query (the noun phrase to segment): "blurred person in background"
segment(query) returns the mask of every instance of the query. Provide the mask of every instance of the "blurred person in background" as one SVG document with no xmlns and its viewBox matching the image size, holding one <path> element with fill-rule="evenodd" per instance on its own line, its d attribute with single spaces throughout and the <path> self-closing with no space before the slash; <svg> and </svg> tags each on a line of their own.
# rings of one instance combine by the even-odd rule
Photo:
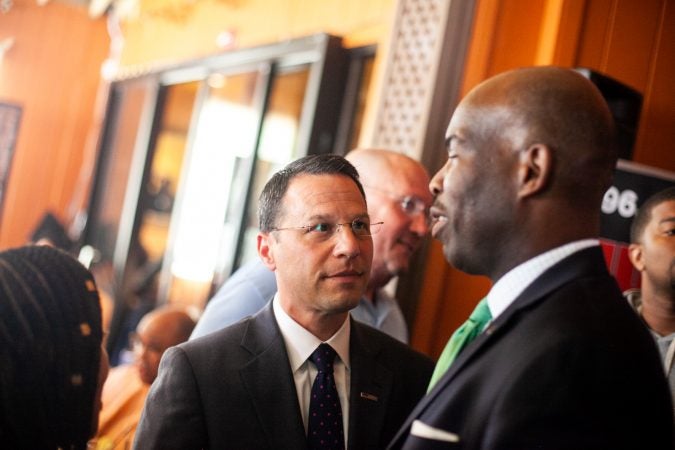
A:
<svg viewBox="0 0 675 450">
<path fill-rule="evenodd" d="M 96 446 L 96 450 L 130 449 L 133 443 L 135 432 L 149 388 L 156 378 L 161 357 L 168 348 L 186 341 L 195 326 L 194 320 L 185 311 L 169 306 L 165 306 L 154 310 L 144 316 L 140 322 L 130 340 L 134 356 L 134 363 L 117 366 L 112 369 L 103 389 L 101 414 Z"/>
<path fill-rule="evenodd" d="M 675 372 L 673 360 L 675 359 L 675 186 L 659 192 L 648 198 L 640 208 L 633 221 L 631 229 L 631 243 L 629 247 L 629 256 L 633 265 L 641 274 L 641 289 L 628 291 L 625 294 L 633 308 L 641 318 L 650 331 L 657 345 L 664 364 L 664 369 L 669 382 L 672 397 L 675 404 Z"/>
<path fill-rule="evenodd" d="M 64 449 L 80 450 L 87 448 L 87 443 L 96 431 L 101 403 L 101 389 L 108 372 L 107 356 L 102 346 L 103 333 L 98 292 L 92 275 L 76 260 L 64 252 L 49 246 L 28 246 L 0 252 L 0 447 L 11 449 L 49 450 Z"/>
</svg>

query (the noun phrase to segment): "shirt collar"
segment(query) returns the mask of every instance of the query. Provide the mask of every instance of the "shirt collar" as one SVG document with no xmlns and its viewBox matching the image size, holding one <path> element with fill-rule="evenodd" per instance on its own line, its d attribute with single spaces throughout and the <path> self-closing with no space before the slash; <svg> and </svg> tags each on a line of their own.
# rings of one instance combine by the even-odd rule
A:
<svg viewBox="0 0 675 450">
<path fill-rule="evenodd" d="M 273 311 L 281 332 L 284 341 L 292 371 L 295 372 L 304 364 L 314 351 L 323 341 L 315 336 L 299 324 L 286 313 L 279 303 L 278 293 L 274 295 L 273 304 Z M 325 342 L 331 346 L 348 369 L 350 368 L 349 348 L 350 340 L 350 322 L 348 314 L 346 320 L 337 332 Z"/>
<path fill-rule="evenodd" d="M 508 272 L 497 281 L 487 295 L 487 301 L 493 320 L 497 318 L 523 291 L 543 273 L 557 263 L 574 253 L 587 248 L 600 245 L 598 239 L 585 239 L 576 241 L 557 247 L 539 255 L 517 266 Z"/>
</svg>

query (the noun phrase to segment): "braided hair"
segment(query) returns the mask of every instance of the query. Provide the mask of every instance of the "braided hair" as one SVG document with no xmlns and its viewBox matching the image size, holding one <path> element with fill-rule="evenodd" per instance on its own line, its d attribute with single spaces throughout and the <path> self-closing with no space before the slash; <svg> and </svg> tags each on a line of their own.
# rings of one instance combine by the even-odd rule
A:
<svg viewBox="0 0 675 450">
<path fill-rule="evenodd" d="M 48 246 L 28 246 L 0 252 L 0 443 L 12 449 L 84 449 L 93 432 L 94 406 L 100 370 L 102 331 L 99 297 L 92 274 L 76 260 L 64 252 Z"/>
</svg>

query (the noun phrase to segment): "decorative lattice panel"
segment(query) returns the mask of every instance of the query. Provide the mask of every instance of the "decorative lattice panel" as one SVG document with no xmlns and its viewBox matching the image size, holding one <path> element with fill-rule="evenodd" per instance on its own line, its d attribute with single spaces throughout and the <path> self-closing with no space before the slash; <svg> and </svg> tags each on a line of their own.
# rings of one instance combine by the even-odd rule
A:
<svg viewBox="0 0 675 450">
<path fill-rule="evenodd" d="M 395 28 L 392 35 L 389 53 L 373 135 L 373 145 L 392 149 L 416 158 L 421 155 L 422 135 L 426 128 L 426 119 L 436 77 L 440 39 L 444 37 L 446 16 L 449 0 L 400 0 Z"/>
</svg>

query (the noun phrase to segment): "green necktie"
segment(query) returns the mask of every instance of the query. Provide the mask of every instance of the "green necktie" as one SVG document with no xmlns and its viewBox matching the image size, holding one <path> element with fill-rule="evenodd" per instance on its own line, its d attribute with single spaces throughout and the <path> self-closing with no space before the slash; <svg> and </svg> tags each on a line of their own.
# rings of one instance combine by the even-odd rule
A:
<svg viewBox="0 0 675 450">
<path fill-rule="evenodd" d="M 429 384 L 428 390 L 429 392 L 438 381 L 445 373 L 462 349 L 478 336 L 492 317 L 487 302 L 487 296 L 479 302 L 467 321 L 463 324 L 455 331 L 446 345 L 436 365 Z"/>
</svg>

